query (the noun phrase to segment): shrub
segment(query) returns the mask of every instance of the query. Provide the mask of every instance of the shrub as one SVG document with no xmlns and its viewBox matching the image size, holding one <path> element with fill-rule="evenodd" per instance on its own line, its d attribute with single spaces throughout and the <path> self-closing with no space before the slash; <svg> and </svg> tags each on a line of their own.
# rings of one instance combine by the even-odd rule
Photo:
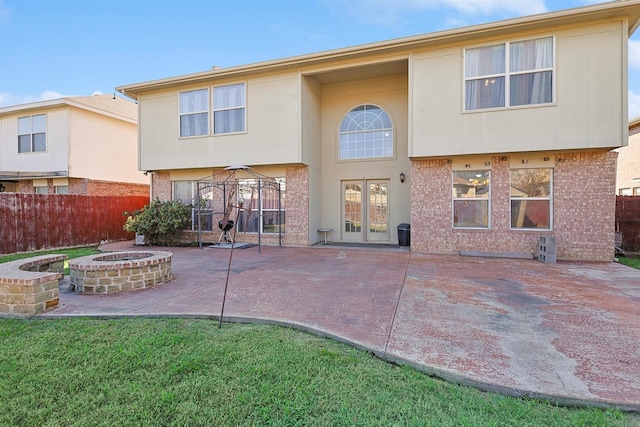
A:
<svg viewBox="0 0 640 427">
<path fill-rule="evenodd" d="M 178 200 L 170 201 L 161 201 L 157 199 L 145 206 L 141 211 L 132 214 L 125 212 L 127 219 L 123 227 L 126 232 L 133 232 L 145 235 L 145 242 L 151 245 L 156 245 L 169 246 L 179 243 L 183 231 L 188 228 L 191 221 L 191 205 L 187 205 Z"/>
</svg>

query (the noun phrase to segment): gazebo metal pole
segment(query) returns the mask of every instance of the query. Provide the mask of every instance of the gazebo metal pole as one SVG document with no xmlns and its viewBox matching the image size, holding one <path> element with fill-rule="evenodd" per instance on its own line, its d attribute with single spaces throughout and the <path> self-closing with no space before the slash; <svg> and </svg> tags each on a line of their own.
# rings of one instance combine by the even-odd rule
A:
<svg viewBox="0 0 640 427">
<path fill-rule="evenodd" d="M 261 193 L 262 193 L 261 187 L 262 179 L 258 177 L 258 211 L 259 209 L 258 215 L 259 219 L 258 228 L 258 252 L 261 253 L 261 234 L 263 218 L 262 201 Z"/>
<path fill-rule="evenodd" d="M 282 247 L 282 209 L 281 205 L 282 201 L 281 196 L 281 183 L 278 181 L 276 181 L 277 185 L 278 197 L 278 218 L 279 240 L 279 247 Z"/>
<path fill-rule="evenodd" d="M 201 200 L 200 191 L 200 181 L 196 181 L 197 189 L 197 218 L 198 236 L 199 248 L 202 249 L 202 240 L 201 219 L 201 209 L 200 198 Z"/>
<path fill-rule="evenodd" d="M 230 275 L 230 272 L 232 259 L 236 236 L 238 225 L 237 227 L 239 215 L 242 208 L 242 203 L 238 203 L 237 210 L 236 221 L 234 225 L 234 229 L 233 234 L 227 271 L 225 285 L 223 295 L 220 317 L 219 322 L 219 329 L 221 329 L 223 320 L 224 311 L 227 292 Z"/>
</svg>

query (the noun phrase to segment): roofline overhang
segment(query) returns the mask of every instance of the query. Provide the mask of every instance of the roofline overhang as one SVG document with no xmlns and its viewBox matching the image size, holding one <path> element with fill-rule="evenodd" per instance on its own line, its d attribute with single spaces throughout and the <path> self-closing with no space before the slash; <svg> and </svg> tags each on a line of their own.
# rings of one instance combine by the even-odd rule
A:
<svg viewBox="0 0 640 427">
<path fill-rule="evenodd" d="M 640 24 L 640 0 L 618 0 L 605 3 L 522 17 L 408 37 L 303 55 L 226 68 L 217 68 L 207 71 L 115 87 L 119 93 L 137 101 L 139 93 L 232 76 L 237 77 L 250 74 L 269 72 L 304 66 L 316 65 L 335 60 L 356 59 L 373 54 L 390 54 L 414 48 L 427 48 L 449 43 L 464 42 L 481 37 L 499 36 L 515 31 L 525 31 L 531 29 L 542 29 L 561 25 L 578 24 L 583 22 L 628 17 L 630 37 Z"/>
<path fill-rule="evenodd" d="M 638 116 L 630 120 L 629 125 L 629 129 L 634 128 L 632 127 L 640 126 L 640 116 Z"/>
<path fill-rule="evenodd" d="M 137 120 L 131 118 L 126 116 L 102 109 L 93 107 L 73 100 L 69 98 L 56 98 L 58 99 L 47 100 L 9 106 L 0 108 L 0 116 L 37 110 L 55 107 L 63 107 L 68 106 L 77 108 L 92 112 L 119 120 L 135 124 L 137 124 Z"/>
<path fill-rule="evenodd" d="M 0 171 L 0 180 L 23 180 L 34 179 L 57 178 L 61 178 L 68 177 L 68 171 L 45 171 L 41 172 L 35 171 Z"/>
</svg>

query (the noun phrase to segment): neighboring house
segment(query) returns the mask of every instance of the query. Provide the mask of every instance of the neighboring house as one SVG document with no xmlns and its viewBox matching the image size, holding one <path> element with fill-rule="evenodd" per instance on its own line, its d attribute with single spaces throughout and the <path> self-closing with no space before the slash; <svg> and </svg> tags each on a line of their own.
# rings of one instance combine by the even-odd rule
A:
<svg viewBox="0 0 640 427">
<path fill-rule="evenodd" d="M 0 184 L 3 191 L 25 193 L 103 195 L 149 195 L 149 178 L 138 170 L 137 153 L 137 106 L 131 101 L 110 95 L 97 95 L 80 97 L 70 97 L 0 108 Z"/>
<path fill-rule="evenodd" d="M 556 236 L 559 260 L 613 260 L 616 156 L 611 150 L 625 145 L 627 138 L 627 39 L 637 29 L 640 18 L 640 0 L 626 0 L 283 59 L 122 86 L 116 89 L 139 102 L 139 129 L 140 169 L 153 172 L 152 196 L 165 199 L 202 196 L 198 186 L 235 178 L 244 185 L 255 181 L 254 174 L 276 178 L 284 186 L 282 215 L 264 215 L 252 233 L 245 226 L 237 238 L 250 241 L 260 229 L 264 243 L 277 244 L 276 220 L 284 223 L 283 245 L 311 245 L 322 239 L 317 229 L 330 229 L 329 240 L 340 242 L 398 244 L 398 225 L 409 222 L 412 252 L 453 254 L 469 251 L 533 256 L 538 252 L 540 236 Z M 274 194 L 261 197 L 273 210 Z M 249 165 L 250 169 L 223 170 L 234 165 Z M 211 209 L 219 216 L 224 207 L 214 205 Z M 246 201 L 248 190 L 240 192 Z"/>
<path fill-rule="evenodd" d="M 640 116 L 629 122 L 629 138 L 628 145 L 624 147 L 614 150 L 618 152 L 616 190 L 616 194 L 621 195 L 629 195 L 640 196 Z"/>
</svg>

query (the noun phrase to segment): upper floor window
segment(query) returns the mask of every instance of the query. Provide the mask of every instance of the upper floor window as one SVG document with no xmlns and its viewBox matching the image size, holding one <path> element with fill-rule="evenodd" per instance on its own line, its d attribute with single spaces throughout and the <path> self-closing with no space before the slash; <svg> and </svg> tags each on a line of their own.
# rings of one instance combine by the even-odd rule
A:
<svg viewBox="0 0 640 427">
<path fill-rule="evenodd" d="M 511 196 L 511 229 L 551 229 L 552 187 L 552 168 L 533 168 L 531 169 L 512 169 L 510 178 Z"/>
<path fill-rule="evenodd" d="M 554 45 L 552 37 L 541 38 L 473 48 L 465 50 L 465 111 L 493 108 L 498 108 L 549 103 L 553 102 Z"/>
<path fill-rule="evenodd" d="M 214 134 L 219 134 L 241 132 L 245 132 L 245 106 L 246 102 L 245 95 L 245 83 L 216 87 L 213 88 L 213 104 L 214 126 Z"/>
<path fill-rule="evenodd" d="M 490 178 L 490 170 L 479 170 L 477 171 L 457 171 L 453 172 L 453 227 L 476 228 L 489 228 Z"/>
<path fill-rule="evenodd" d="M 209 131 L 208 129 L 209 115 L 208 109 L 209 99 L 209 93 L 208 89 L 197 90 L 180 93 L 179 97 L 180 101 L 180 137 L 187 137 L 208 135 Z"/>
<path fill-rule="evenodd" d="M 393 127 L 391 119 L 384 109 L 374 105 L 366 104 L 354 108 L 345 115 L 339 127 L 339 137 L 338 160 L 393 157 Z"/>
<path fill-rule="evenodd" d="M 46 130 L 47 124 L 46 113 L 37 115 L 22 117 L 18 118 L 18 153 L 41 152 L 46 151 Z"/>
</svg>

